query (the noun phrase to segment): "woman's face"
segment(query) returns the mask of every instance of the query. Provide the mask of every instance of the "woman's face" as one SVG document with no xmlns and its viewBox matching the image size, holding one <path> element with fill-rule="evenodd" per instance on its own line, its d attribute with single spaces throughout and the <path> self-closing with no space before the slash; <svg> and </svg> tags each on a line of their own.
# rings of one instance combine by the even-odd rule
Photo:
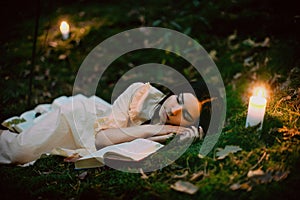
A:
<svg viewBox="0 0 300 200">
<path fill-rule="evenodd" d="M 159 111 L 159 115 L 161 123 L 171 124 L 176 125 L 185 126 L 189 126 L 195 123 L 198 119 L 200 114 L 200 110 L 198 100 L 193 94 L 189 93 L 181 93 L 178 95 L 173 95 L 167 98 L 162 105 Z"/>
</svg>

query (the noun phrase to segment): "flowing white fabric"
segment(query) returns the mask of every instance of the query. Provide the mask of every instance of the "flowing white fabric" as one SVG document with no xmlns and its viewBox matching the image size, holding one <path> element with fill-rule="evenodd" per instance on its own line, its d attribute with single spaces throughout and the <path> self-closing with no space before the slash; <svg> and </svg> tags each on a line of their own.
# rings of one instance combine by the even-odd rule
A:
<svg viewBox="0 0 300 200">
<path fill-rule="evenodd" d="M 47 153 L 65 156 L 69 156 L 75 153 L 79 153 L 79 155 L 84 156 L 96 151 L 95 142 L 95 134 L 102 129 L 111 128 L 119 128 L 138 125 L 151 118 L 157 105 L 165 95 L 148 83 L 134 83 L 127 88 L 116 100 L 112 106 L 100 98 L 94 96 L 88 98 L 82 95 L 78 95 L 71 97 L 67 97 L 63 96 L 57 99 L 50 105 L 50 111 L 44 110 L 45 106 L 38 105 L 35 109 L 45 113 L 29 128 L 18 134 L 13 133 L 7 130 L 0 133 L 0 163 L 7 164 L 13 163 L 18 164 L 22 164 L 31 162 L 37 159 L 43 154 Z"/>
<path fill-rule="evenodd" d="M 68 156 L 74 153 L 79 153 L 83 155 L 96 151 L 95 144 L 94 129 L 93 125 L 98 115 L 105 113 L 110 108 L 109 104 L 101 103 L 95 101 L 94 97 L 90 98 L 80 95 L 78 95 L 71 98 L 60 105 L 55 102 L 53 102 L 51 111 L 43 115 L 33 126 L 19 134 L 12 133 L 8 130 L 3 131 L 0 137 L 0 163 L 11 164 L 9 163 L 23 164 L 38 159 L 43 153 L 50 153 Z"/>
</svg>

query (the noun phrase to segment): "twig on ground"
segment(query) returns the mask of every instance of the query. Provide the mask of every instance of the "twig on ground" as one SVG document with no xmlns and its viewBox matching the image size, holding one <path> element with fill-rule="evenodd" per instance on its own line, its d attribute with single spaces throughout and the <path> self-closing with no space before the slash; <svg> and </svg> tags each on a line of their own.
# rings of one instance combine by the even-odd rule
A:
<svg viewBox="0 0 300 200">
<path fill-rule="evenodd" d="M 252 167 L 251 166 L 251 170 L 255 169 L 263 160 L 266 156 L 267 154 L 265 150 L 263 154 L 257 163 Z"/>
</svg>

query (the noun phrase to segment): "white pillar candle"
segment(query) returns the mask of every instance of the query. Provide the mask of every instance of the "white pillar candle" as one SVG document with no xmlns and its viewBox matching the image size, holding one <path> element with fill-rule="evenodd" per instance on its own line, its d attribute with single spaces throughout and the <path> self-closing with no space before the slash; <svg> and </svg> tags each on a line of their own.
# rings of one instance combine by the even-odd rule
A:
<svg viewBox="0 0 300 200">
<path fill-rule="evenodd" d="M 62 21 L 60 26 L 60 30 L 62 35 L 62 39 L 65 40 L 69 38 L 69 29 L 70 29 L 69 25 L 66 21 Z"/>
<path fill-rule="evenodd" d="M 265 97 L 265 90 L 262 88 L 257 88 L 254 95 L 250 97 L 248 108 L 248 110 L 246 122 L 246 127 L 259 125 L 257 124 L 261 123 L 260 124 L 259 130 L 261 130 L 265 113 L 266 105 L 267 101 Z"/>
</svg>

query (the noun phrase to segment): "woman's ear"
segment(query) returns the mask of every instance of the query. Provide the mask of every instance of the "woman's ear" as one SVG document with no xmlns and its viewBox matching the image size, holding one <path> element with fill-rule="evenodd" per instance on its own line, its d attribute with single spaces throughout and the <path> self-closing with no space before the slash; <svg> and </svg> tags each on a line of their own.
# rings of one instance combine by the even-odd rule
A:
<svg viewBox="0 0 300 200">
<path fill-rule="evenodd" d="M 199 109 L 201 113 L 202 109 L 203 105 L 209 102 L 211 102 L 217 99 L 217 97 L 213 97 L 213 98 L 206 99 L 202 101 L 198 101 L 199 105 Z"/>
<path fill-rule="evenodd" d="M 203 105 L 206 103 L 211 102 L 217 99 L 217 97 L 214 97 L 212 98 L 207 99 L 199 102 Z"/>
</svg>

